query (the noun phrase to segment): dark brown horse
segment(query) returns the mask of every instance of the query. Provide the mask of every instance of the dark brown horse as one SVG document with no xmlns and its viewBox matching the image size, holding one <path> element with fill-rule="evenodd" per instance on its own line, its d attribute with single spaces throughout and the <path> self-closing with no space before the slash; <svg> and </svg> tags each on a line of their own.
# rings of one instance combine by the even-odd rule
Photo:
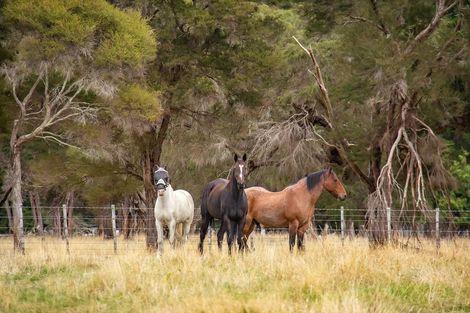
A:
<svg viewBox="0 0 470 313">
<path fill-rule="evenodd" d="M 303 241 L 305 232 L 308 228 L 314 213 L 314 206 L 324 189 L 328 191 L 336 197 L 342 200 L 346 199 L 346 192 L 343 186 L 332 169 L 328 169 L 310 174 L 300 180 L 296 183 L 279 192 L 271 192 L 261 187 L 252 187 L 245 190 L 248 200 L 248 211 L 244 228 L 244 240 L 246 245 L 249 236 L 255 227 L 255 222 L 267 227 L 289 227 L 289 247 L 291 252 L 295 244 L 295 239 L 297 234 L 297 239 L 298 249 L 302 250 L 304 247 Z"/>
<path fill-rule="evenodd" d="M 245 165 L 246 157 L 245 153 L 242 159 L 238 159 L 238 155 L 234 155 L 234 163 L 230 171 L 229 180 L 220 178 L 212 181 L 204 188 L 201 203 L 201 212 L 202 222 L 200 232 L 199 252 L 203 253 L 203 244 L 209 225 L 216 219 L 221 219 L 221 226 L 217 235 L 217 240 L 219 248 L 221 248 L 224 233 L 227 232 L 228 236 L 227 240 L 228 244 L 229 254 L 231 254 L 232 245 L 236 235 L 239 249 L 243 251 L 244 245 L 242 235 L 247 209 L 247 199 L 244 190 L 246 169 Z"/>
</svg>

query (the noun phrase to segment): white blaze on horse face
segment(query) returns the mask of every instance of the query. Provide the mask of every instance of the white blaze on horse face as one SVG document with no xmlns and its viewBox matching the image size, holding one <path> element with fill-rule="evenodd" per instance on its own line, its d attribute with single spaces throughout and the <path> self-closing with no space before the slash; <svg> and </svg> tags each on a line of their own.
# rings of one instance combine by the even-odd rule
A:
<svg viewBox="0 0 470 313">
<path fill-rule="evenodd" d="M 244 165 L 239 165 L 240 169 L 240 179 L 243 183 L 243 169 Z"/>
</svg>

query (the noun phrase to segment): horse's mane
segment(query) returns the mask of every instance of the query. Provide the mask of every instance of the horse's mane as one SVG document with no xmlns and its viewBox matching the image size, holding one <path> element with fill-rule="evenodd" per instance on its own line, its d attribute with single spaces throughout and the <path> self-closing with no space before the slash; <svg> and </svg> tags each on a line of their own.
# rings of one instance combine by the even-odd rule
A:
<svg viewBox="0 0 470 313">
<path fill-rule="evenodd" d="M 315 187 L 316 185 L 320 183 L 322 177 L 325 171 L 326 170 L 322 170 L 322 171 L 315 172 L 307 175 L 306 179 L 307 183 L 307 187 L 308 191 L 312 191 Z"/>
</svg>

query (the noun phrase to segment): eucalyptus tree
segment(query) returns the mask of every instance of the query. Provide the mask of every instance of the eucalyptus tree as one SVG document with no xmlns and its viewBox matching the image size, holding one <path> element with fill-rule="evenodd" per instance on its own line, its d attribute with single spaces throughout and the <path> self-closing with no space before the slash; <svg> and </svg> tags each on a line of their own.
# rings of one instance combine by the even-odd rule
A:
<svg viewBox="0 0 470 313">
<path fill-rule="evenodd" d="M 97 110 L 96 102 L 109 101 L 120 87 L 119 83 L 129 77 L 140 82 L 147 64 L 155 57 L 156 44 L 153 32 L 137 11 L 122 11 L 103 1 L 71 1 L 45 0 L 33 2 L 21 1 L 8 1 L 1 11 L 8 29 L 7 47 L 18 52 L 7 62 L 2 65 L 2 73 L 10 88 L 11 95 L 17 107 L 17 114 L 12 126 L 10 141 L 10 159 L 7 184 L 12 191 L 10 197 L 12 201 L 14 214 L 14 246 L 24 252 L 22 216 L 21 161 L 21 153 L 24 145 L 36 139 L 49 140 L 65 146 L 72 146 L 67 140 L 67 134 L 60 131 L 60 125 L 71 120 L 82 123 L 94 118 Z"/>
</svg>

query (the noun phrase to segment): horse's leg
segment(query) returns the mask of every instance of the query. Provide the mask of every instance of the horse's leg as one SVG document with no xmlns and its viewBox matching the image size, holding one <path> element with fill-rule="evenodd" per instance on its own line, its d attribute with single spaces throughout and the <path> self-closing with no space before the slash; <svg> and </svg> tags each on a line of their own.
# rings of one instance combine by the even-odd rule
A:
<svg viewBox="0 0 470 313">
<path fill-rule="evenodd" d="M 217 244 L 220 251 L 222 248 L 222 243 L 224 234 L 226 230 L 226 222 L 225 224 L 224 219 L 221 220 L 221 225 L 219 230 L 217 234 Z"/>
<path fill-rule="evenodd" d="M 183 243 L 186 243 L 188 239 L 191 225 L 191 223 L 190 221 L 186 221 L 185 223 L 184 221 L 183 228 Z"/>
<path fill-rule="evenodd" d="M 295 240 L 298 227 L 299 223 L 298 220 L 295 220 L 289 223 L 289 246 L 290 252 L 292 252 L 295 245 Z"/>
<path fill-rule="evenodd" d="M 236 221 L 230 221 L 229 235 L 228 238 L 228 247 L 229 255 L 231 255 L 233 242 L 235 238 L 238 228 Z"/>
<path fill-rule="evenodd" d="M 177 220 L 173 219 L 169 222 L 168 226 L 169 230 L 169 241 L 172 247 L 174 248 L 175 246 L 175 237 L 176 225 L 176 221 Z"/>
<path fill-rule="evenodd" d="M 246 246 L 244 238 L 243 231 L 245 224 L 245 219 L 242 219 L 242 220 L 238 222 L 237 237 L 237 242 L 239 247 L 239 251 L 244 252 Z"/>
<path fill-rule="evenodd" d="M 164 238 L 163 233 L 163 229 L 162 225 L 158 219 L 156 217 L 156 223 L 155 221 L 157 232 L 157 249 L 163 252 L 163 240 Z"/>
<path fill-rule="evenodd" d="M 210 220 L 209 216 L 203 216 L 200 230 L 200 237 L 199 250 L 202 255 L 203 252 L 203 243 L 209 226 Z"/>
<path fill-rule="evenodd" d="M 182 242 L 183 240 L 184 232 L 183 227 L 183 223 L 178 223 L 176 224 L 175 233 L 175 239 L 178 244 Z"/>
<path fill-rule="evenodd" d="M 305 250 L 304 241 L 304 235 L 307 229 L 308 229 L 309 223 L 306 223 L 298 228 L 297 235 L 297 246 L 299 251 L 303 251 Z"/>
<path fill-rule="evenodd" d="M 245 248 L 249 247 L 248 246 L 248 239 L 253 230 L 255 226 L 255 224 L 252 217 L 251 216 L 247 214 L 245 220 L 243 227 L 243 239 Z"/>
</svg>

